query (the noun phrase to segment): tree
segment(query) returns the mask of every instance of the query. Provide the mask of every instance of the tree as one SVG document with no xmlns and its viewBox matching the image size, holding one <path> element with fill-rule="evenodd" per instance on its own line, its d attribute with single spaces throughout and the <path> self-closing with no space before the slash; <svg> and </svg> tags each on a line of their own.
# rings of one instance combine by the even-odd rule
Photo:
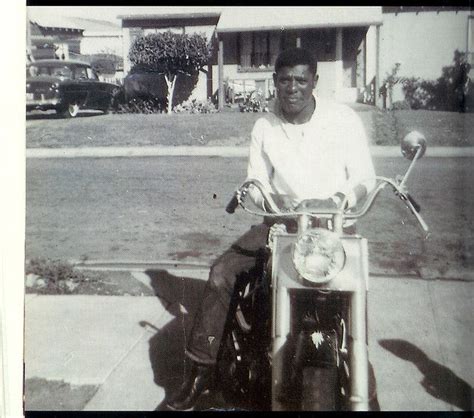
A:
<svg viewBox="0 0 474 418">
<path fill-rule="evenodd" d="M 129 54 L 129 59 L 134 66 L 133 71 L 144 71 L 157 72 L 163 74 L 165 78 L 167 87 L 168 114 L 172 112 L 172 103 L 176 80 L 178 73 L 183 73 L 190 76 L 196 75 L 200 71 L 207 72 L 202 68 L 209 62 L 211 51 L 204 36 L 199 34 L 178 34 L 168 31 L 163 33 L 149 34 L 145 36 L 138 37 L 132 44 Z"/>
</svg>

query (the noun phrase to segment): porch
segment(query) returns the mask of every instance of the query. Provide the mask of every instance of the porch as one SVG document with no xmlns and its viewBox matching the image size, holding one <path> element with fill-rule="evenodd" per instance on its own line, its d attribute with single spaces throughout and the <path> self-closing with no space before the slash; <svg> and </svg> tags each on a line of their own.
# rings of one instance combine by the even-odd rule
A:
<svg viewBox="0 0 474 418">
<path fill-rule="evenodd" d="M 247 8 L 243 7 L 238 9 L 224 10 L 216 27 L 218 46 L 218 65 L 213 79 L 218 80 L 219 105 L 221 109 L 227 98 L 250 93 L 252 88 L 261 90 L 268 99 L 274 95 L 274 89 L 272 77 L 276 57 L 280 51 L 293 46 L 301 46 L 312 51 L 318 62 L 319 81 L 316 90 L 317 95 L 345 102 L 363 102 L 375 104 L 375 95 L 377 78 L 377 26 L 382 23 L 382 7 L 329 7 L 311 8 L 307 7 Z"/>
</svg>

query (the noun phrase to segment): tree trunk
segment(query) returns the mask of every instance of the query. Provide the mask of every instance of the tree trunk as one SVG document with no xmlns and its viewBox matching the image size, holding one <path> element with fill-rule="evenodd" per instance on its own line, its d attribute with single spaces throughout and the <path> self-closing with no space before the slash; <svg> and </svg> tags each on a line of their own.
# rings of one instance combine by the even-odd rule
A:
<svg viewBox="0 0 474 418">
<path fill-rule="evenodd" d="M 167 108 L 167 112 L 168 114 L 172 113 L 172 104 L 175 85 L 176 79 L 176 75 L 165 75 L 165 78 L 167 86 L 167 99 L 168 103 Z"/>
</svg>

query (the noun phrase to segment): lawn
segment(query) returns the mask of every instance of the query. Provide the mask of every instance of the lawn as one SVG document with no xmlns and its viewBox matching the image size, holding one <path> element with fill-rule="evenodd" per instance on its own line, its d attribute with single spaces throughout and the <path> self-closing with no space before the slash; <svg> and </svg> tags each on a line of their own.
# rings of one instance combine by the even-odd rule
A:
<svg viewBox="0 0 474 418">
<path fill-rule="evenodd" d="M 75 119 L 59 119 L 55 115 L 39 113 L 28 115 L 26 123 L 26 148 L 44 148 L 114 146 L 123 146 L 232 145 L 243 146 L 248 145 L 252 126 L 262 114 L 225 111 L 220 113 L 208 114 L 150 114 L 115 114 L 103 115 L 99 113 L 84 112 Z M 416 129 L 424 133 L 430 145 L 447 146 L 473 146 L 474 114 L 417 110 L 382 111 L 368 106 L 356 105 L 357 110 L 366 128 L 372 144 L 383 145 L 396 145 L 409 130 Z"/>
</svg>

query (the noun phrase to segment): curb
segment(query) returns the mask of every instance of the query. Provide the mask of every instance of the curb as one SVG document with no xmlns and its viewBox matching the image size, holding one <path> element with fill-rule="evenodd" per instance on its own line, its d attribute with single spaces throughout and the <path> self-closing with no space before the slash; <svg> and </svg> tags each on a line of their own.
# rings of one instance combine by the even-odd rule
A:
<svg viewBox="0 0 474 418">
<path fill-rule="evenodd" d="M 76 148 L 60 148 L 54 149 L 36 148 L 26 149 L 26 158 L 112 158 L 143 157 L 160 157 L 165 156 L 182 157 L 193 157 L 197 156 L 208 157 L 243 158 L 248 156 L 248 146 L 211 146 L 207 147 L 189 146 L 154 146 L 152 147 L 98 147 Z M 474 157 L 474 147 L 430 147 L 426 152 L 426 157 L 441 157 L 458 158 L 465 157 L 470 158 Z M 370 146 L 370 150 L 373 157 L 401 157 L 400 148 L 397 146 Z"/>
<path fill-rule="evenodd" d="M 68 260 L 74 267 L 80 270 L 113 271 L 119 271 L 142 272 L 149 270 L 165 269 L 170 270 L 177 270 L 184 272 L 208 271 L 211 266 L 210 262 L 190 261 L 186 262 L 163 259 L 165 260 L 143 261 L 138 260 L 136 261 L 93 260 L 88 261 Z M 370 277 L 374 278 L 379 277 L 390 277 L 417 280 L 434 281 L 438 280 L 460 282 L 474 282 L 474 278 L 470 269 L 461 269 L 451 268 L 442 273 L 423 268 L 420 274 L 399 274 L 393 271 L 377 271 L 369 272 Z"/>
</svg>

